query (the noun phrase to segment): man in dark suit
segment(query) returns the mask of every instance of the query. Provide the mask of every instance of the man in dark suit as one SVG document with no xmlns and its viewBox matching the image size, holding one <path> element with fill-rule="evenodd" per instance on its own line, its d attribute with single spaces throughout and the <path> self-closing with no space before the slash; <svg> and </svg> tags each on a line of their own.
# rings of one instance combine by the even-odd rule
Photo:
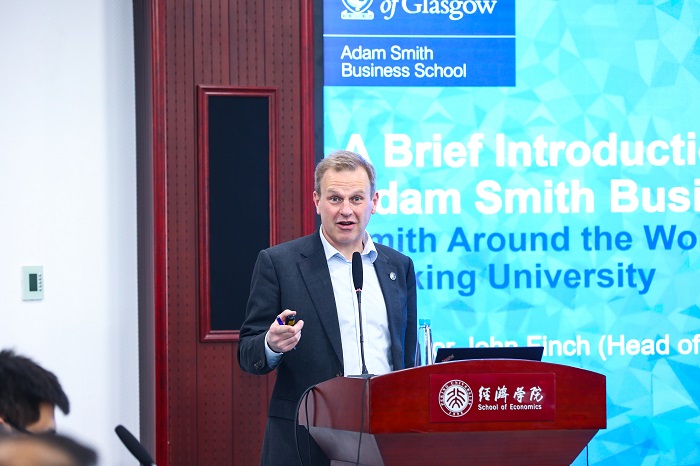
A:
<svg viewBox="0 0 700 466">
<path fill-rule="evenodd" d="M 329 464 L 328 459 L 303 428 L 295 426 L 294 422 L 298 401 L 307 388 L 334 377 L 361 373 L 362 355 L 359 339 L 359 311 L 352 281 L 351 260 L 354 252 L 361 253 L 364 278 L 362 297 L 362 316 L 366 363 L 369 372 L 376 375 L 413 366 L 417 334 L 416 285 L 413 263 L 410 258 L 388 247 L 373 243 L 365 229 L 378 204 L 374 167 L 359 155 L 346 151 L 337 151 L 325 158 L 316 168 L 313 198 L 321 221 L 321 229 L 313 234 L 261 251 L 254 268 L 245 321 L 240 332 L 238 359 L 243 370 L 255 374 L 266 374 L 276 368 L 277 376 L 270 404 L 261 461 L 262 465 L 300 465 L 299 454 L 304 463 L 315 465 Z M 296 317 L 296 325 L 283 325 L 290 316 Z"/>
</svg>

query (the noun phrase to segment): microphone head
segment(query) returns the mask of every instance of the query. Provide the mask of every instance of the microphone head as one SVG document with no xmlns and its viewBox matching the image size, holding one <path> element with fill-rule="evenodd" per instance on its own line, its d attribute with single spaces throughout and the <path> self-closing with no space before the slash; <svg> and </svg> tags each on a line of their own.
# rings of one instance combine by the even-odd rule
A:
<svg viewBox="0 0 700 466">
<path fill-rule="evenodd" d="M 115 429 L 117 435 L 125 446 L 142 465 L 150 466 L 155 464 L 153 460 L 147 451 L 141 444 L 126 428 L 119 424 Z"/>
<path fill-rule="evenodd" d="M 352 271 L 353 283 L 356 290 L 362 290 L 363 284 L 363 271 L 362 260 L 361 256 L 359 252 L 354 252 L 352 256 Z"/>
</svg>

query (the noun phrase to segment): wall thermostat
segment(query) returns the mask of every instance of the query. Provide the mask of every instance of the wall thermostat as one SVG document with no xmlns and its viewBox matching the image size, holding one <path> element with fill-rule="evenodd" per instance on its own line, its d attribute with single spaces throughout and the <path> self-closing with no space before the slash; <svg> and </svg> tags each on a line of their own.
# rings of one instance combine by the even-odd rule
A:
<svg viewBox="0 0 700 466">
<path fill-rule="evenodd" d="M 38 300 L 42 300 L 44 296 L 44 285 L 43 266 L 24 266 L 22 269 L 23 300 L 27 301 Z"/>
</svg>

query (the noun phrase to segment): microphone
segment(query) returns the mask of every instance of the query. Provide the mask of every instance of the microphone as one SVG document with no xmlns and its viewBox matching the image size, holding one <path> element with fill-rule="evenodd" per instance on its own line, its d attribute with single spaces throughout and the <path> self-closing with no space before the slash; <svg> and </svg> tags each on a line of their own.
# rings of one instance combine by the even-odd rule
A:
<svg viewBox="0 0 700 466">
<path fill-rule="evenodd" d="M 361 256 L 359 252 L 354 252 L 352 258 L 352 271 L 353 283 L 357 293 L 359 302 L 361 294 L 363 284 L 363 269 Z"/>
<path fill-rule="evenodd" d="M 369 374 L 366 366 L 364 352 L 364 345 L 363 328 L 361 306 L 361 295 L 363 284 L 363 268 L 361 254 L 357 251 L 353 253 L 352 260 L 352 272 L 353 282 L 357 296 L 359 321 L 360 345 L 361 354 L 362 374 L 364 376 Z"/>
<path fill-rule="evenodd" d="M 114 430 L 124 445 L 139 462 L 144 466 L 155 466 L 155 463 L 145 448 L 141 444 L 126 428 L 119 424 Z"/>
</svg>

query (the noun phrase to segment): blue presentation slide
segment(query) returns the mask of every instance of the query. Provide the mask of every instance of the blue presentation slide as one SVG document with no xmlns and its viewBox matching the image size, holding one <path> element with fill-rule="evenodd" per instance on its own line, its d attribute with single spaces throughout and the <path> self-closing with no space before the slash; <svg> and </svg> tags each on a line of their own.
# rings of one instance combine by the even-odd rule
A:
<svg viewBox="0 0 700 466">
<path fill-rule="evenodd" d="M 324 152 L 346 148 L 368 156 L 378 171 L 379 206 L 368 227 L 373 239 L 412 256 L 416 266 L 420 319 L 430 319 L 435 346 L 545 346 L 543 360 L 599 372 L 607 377 L 607 429 L 601 430 L 574 464 L 625 465 L 635 464 L 700 465 L 700 142 L 700 3 L 692 1 L 653 1 L 437 0 L 325 0 L 324 5 Z"/>
</svg>

